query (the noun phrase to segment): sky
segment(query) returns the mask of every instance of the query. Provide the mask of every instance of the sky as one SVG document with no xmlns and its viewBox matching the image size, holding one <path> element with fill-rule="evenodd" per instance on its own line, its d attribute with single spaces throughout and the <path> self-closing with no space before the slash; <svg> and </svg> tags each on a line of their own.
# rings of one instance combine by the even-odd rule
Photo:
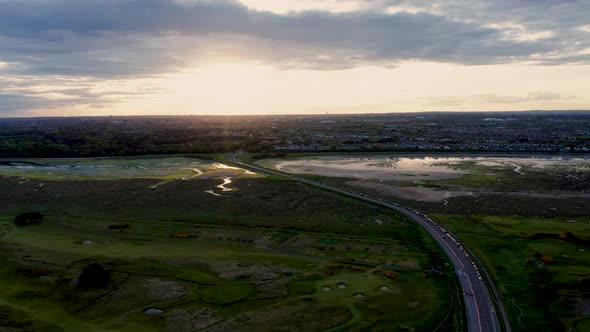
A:
<svg viewBox="0 0 590 332">
<path fill-rule="evenodd" d="M 0 117 L 121 115 L 232 114 L 318 114 L 447 111 L 573 110 L 590 108 L 590 0 L 440 0 L 82 0 L 0 0 Z"/>
</svg>

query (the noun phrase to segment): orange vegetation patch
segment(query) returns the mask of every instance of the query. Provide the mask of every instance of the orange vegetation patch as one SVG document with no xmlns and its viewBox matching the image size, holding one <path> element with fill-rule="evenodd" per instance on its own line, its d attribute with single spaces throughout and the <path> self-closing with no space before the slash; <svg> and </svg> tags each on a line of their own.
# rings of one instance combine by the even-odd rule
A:
<svg viewBox="0 0 590 332">
<path fill-rule="evenodd" d="M 555 262 L 555 259 L 549 256 L 544 256 L 546 255 L 540 257 L 541 262 L 542 261 L 546 264 L 551 264 Z"/>
<path fill-rule="evenodd" d="M 536 233 L 529 236 L 528 238 L 534 240 L 547 238 L 552 239 L 556 239 L 572 243 L 578 245 L 590 245 L 590 240 L 580 238 L 576 236 L 570 232 L 558 234 L 552 233 Z"/>
<path fill-rule="evenodd" d="M 186 233 L 175 233 L 170 235 L 173 237 L 180 238 L 187 238 L 191 236 L 190 234 Z"/>
</svg>

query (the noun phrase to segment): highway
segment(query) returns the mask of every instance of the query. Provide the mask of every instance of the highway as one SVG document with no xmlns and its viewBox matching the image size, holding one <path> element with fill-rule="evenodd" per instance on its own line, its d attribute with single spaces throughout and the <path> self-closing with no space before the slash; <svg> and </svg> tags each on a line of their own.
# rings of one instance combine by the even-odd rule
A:
<svg viewBox="0 0 590 332">
<path fill-rule="evenodd" d="M 487 275 L 479 271 L 483 268 L 478 266 L 462 243 L 456 237 L 425 215 L 417 211 L 403 207 L 396 203 L 386 201 L 380 198 L 368 196 L 361 193 L 339 189 L 323 183 L 306 179 L 293 175 L 241 162 L 232 156 L 231 161 L 243 168 L 256 172 L 287 177 L 303 183 L 322 188 L 398 211 L 415 221 L 437 241 L 446 253 L 454 267 L 462 289 L 466 312 L 468 332 L 498 332 L 503 331 L 510 332 L 510 328 L 507 322 L 506 315 L 496 290 L 493 291 L 497 301 L 500 305 L 500 313 L 496 313 L 490 293 L 483 279 Z M 504 324 L 501 325 L 497 315 L 502 316 Z"/>
</svg>

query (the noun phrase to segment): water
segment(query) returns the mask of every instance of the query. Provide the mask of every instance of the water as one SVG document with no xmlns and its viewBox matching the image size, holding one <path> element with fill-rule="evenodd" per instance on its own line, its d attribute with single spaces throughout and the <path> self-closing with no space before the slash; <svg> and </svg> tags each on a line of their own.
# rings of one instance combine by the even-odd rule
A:
<svg viewBox="0 0 590 332">
<path fill-rule="evenodd" d="M 225 186 L 232 183 L 231 177 L 227 177 L 223 179 L 223 183 L 219 185 L 215 186 L 218 188 L 222 190 L 223 192 L 232 191 L 232 189 Z"/>
<path fill-rule="evenodd" d="M 590 171 L 590 158 L 584 157 L 540 156 L 525 157 L 521 156 L 515 157 L 476 156 L 425 156 L 417 157 L 413 156 L 403 157 L 381 156 L 326 156 L 322 157 L 309 157 L 287 160 L 271 160 L 270 164 L 280 170 L 291 173 L 303 173 L 327 176 L 363 179 L 396 180 L 430 180 L 456 178 L 463 176 L 466 172 L 452 167 L 460 163 L 468 162 L 487 167 L 512 167 L 516 173 L 522 173 L 522 166 L 533 167 L 539 169 L 550 169 L 558 167 L 569 167 L 578 171 Z"/>
</svg>

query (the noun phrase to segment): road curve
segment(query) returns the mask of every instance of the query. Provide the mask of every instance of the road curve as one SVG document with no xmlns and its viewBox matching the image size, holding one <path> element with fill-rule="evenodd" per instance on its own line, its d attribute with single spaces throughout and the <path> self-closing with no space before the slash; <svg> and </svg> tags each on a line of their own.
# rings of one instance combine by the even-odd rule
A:
<svg viewBox="0 0 590 332">
<path fill-rule="evenodd" d="M 289 174 L 241 162 L 232 156 L 231 161 L 243 168 L 262 173 L 287 177 L 297 181 L 359 199 L 395 210 L 412 219 L 431 235 L 441 246 L 453 264 L 463 292 L 469 332 L 498 332 L 502 331 L 511 332 L 497 292 L 493 292 L 500 307 L 500 313 L 496 313 L 490 294 L 485 283 L 479 267 L 462 243 L 454 236 L 427 216 L 417 211 L 403 207 L 396 203 L 388 202 L 376 197 L 372 197 L 361 193 L 339 189 L 320 182 L 313 181 Z M 501 326 L 498 314 L 502 317 L 503 324 Z"/>
</svg>

